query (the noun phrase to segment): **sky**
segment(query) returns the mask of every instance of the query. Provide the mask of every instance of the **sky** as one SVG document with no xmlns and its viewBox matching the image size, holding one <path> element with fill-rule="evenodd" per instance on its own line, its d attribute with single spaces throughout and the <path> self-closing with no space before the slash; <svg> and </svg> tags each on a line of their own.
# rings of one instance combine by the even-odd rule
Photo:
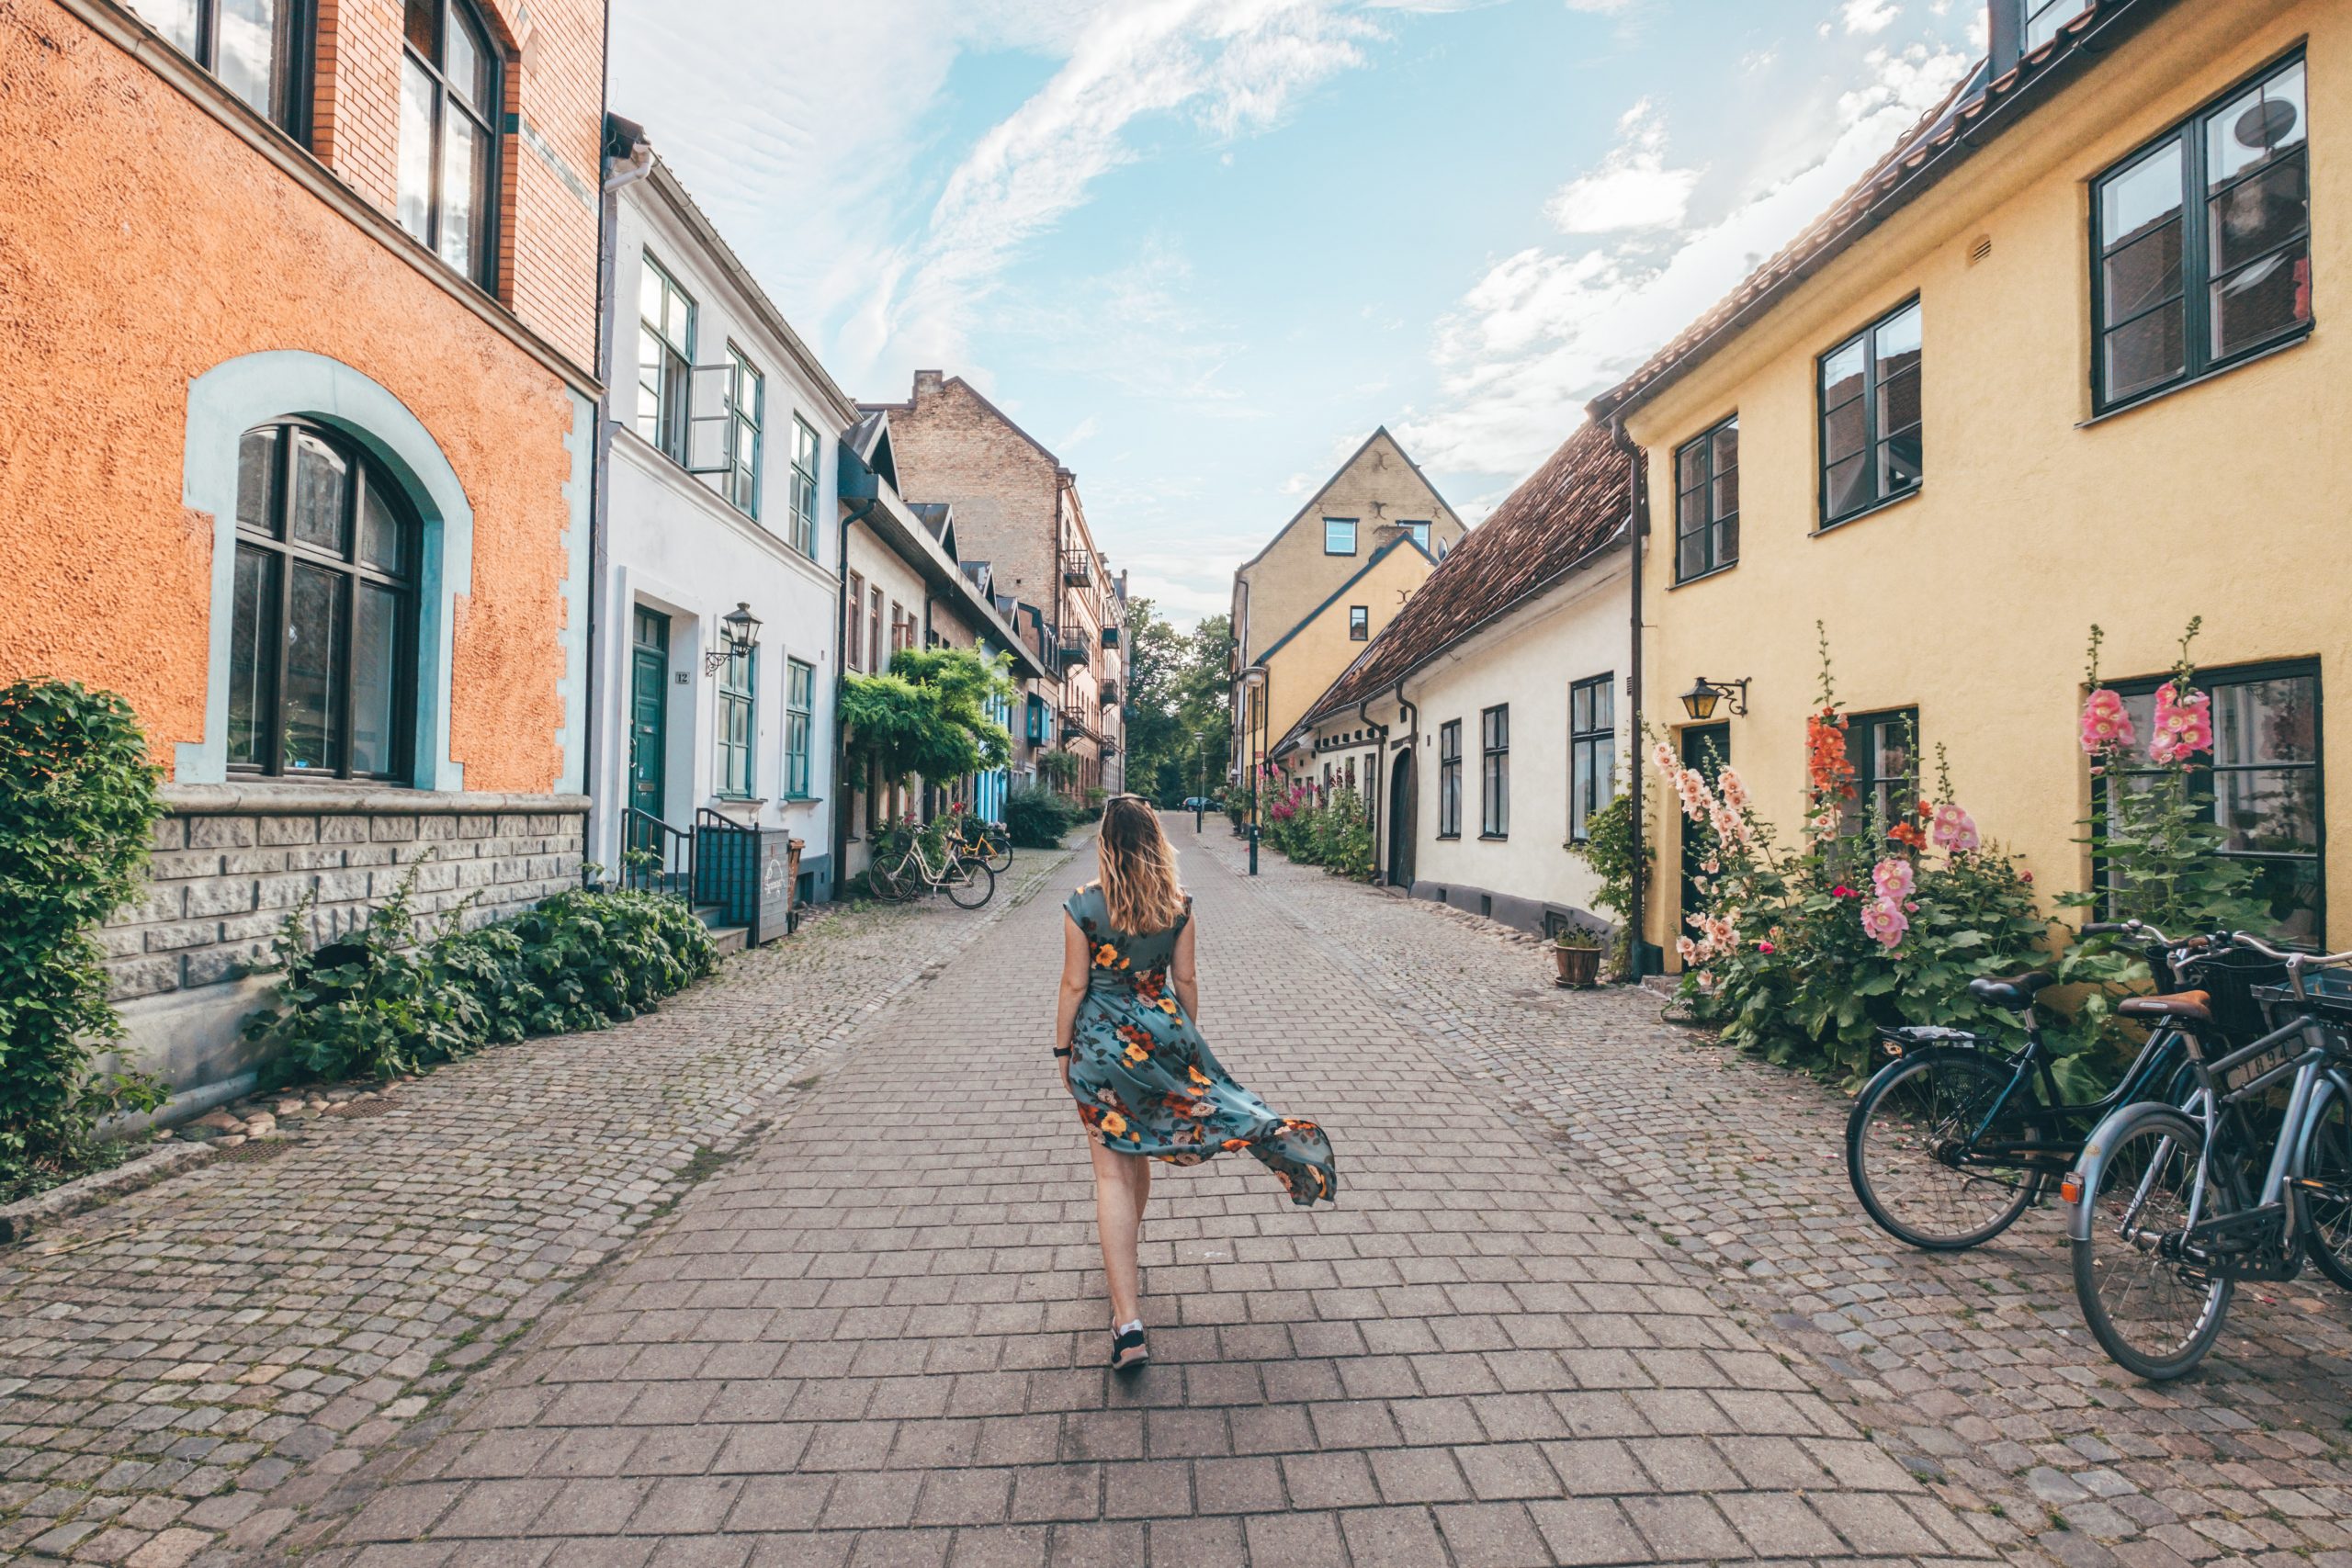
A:
<svg viewBox="0 0 2352 1568">
<path fill-rule="evenodd" d="M 613 0 L 610 102 L 648 136 L 842 386 L 860 400 L 903 400 L 917 367 L 965 376 L 1075 471 L 1097 546 L 1180 626 L 1227 607 L 1232 570 L 1269 540 L 1374 428 L 1385 423 L 1457 512 L 1474 525 L 1579 424 L 1585 401 L 1628 372 L 1819 213 L 1983 52 L 1983 0 Z"/>
</svg>

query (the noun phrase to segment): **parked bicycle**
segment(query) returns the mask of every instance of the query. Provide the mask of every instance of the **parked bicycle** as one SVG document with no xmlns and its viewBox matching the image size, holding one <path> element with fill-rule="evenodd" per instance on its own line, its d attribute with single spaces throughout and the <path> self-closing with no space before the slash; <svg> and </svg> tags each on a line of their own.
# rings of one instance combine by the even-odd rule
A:
<svg viewBox="0 0 2352 1568">
<path fill-rule="evenodd" d="M 950 852 L 977 860 L 987 865 L 991 872 L 1001 874 L 1010 869 L 1012 862 L 1012 847 L 1008 831 L 1003 825 L 985 821 L 971 814 L 965 814 L 949 823 Z"/>
<path fill-rule="evenodd" d="M 944 840 L 947 846 L 936 865 L 925 849 L 922 833 L 914 833 L 898 854 L 879 856 L 868 869 L 867 885 L 876 897 L 892 902 L 905 902 L 926 892 L 944 892 L 960 908 L 977 908 L 988 903 L 995 889 L 995 872 L 981 860 L 958 852 L 952 834 Z"/>
<path fill-rule="evenodd" d="M 2207 986 L 2201 1019 L 2172 1005 L 2170 995 L 2126 999 L 2118 1011 L 2151 1026 L 2146 1041 L 2115 1088 L 2094 1100 L 2071 1103 L 2062 1092 L 2034 1001 L 2055 979 L 2047 970 L 1970 982 L 1972 996 L 2020 1015 L 2026 1041 L 2012 1052 L 1965 1030 L 1922 1026 L 1881 1030 L 1882 1046 L 1892 1058 L 1865 1086 L 1849 1115 L 1845 1150 L 1850 1184 L 1871 1220 L 1897 1238 L 1924 1250 L 1960 1250 L 1991 1241 L 2047 1194 L 2075 1165 L 2088 1130 L 2119 1108 L 2152 1100 L 2179 1104 L 2195 1090 L 2188 1068 L 2199 1027 L 2215 1040 L 2260 1034 L 2264 1021 L 2253 988 L 2286 975 L 2278 963 L 2233 964 L 2212 936 L 2174 938 L 2139 921 L 2086 925 L 2083 935 L 2120 934 L 2145 940 L 2145 959 L 2161 994 L 2176 992 L 2192 972 Z"/>
<path fill-rule="evenodd" d="M 2292 1280 L 2308 1258 L 2338 1286 L 2352 1289 L 2352 985 L 2334 970 L 2352 962 L 2352 951 L 2322 955 L 2286 953 L 2242 931 L 2229 944 L 2281 964 L 2288 983 L 2256 991 L 2278 1026 L 2236 1049 L 2219 1048 L 2195 1024 L 2196 995 L 2161 998 L 2188 1021 L 2189 1067 L 2199 1093 L 2188 1108 L 2147 1101 L 2120 1108 L 2096 1126 L 2061 1190 L 2068 1204 L 2075 1290 L 2086 1324 L 2114 1360 L 2145 1379 L 2168 1382 L 2196 1368 L 2219 1337 L 2237 1281 Z"/>
</svg>

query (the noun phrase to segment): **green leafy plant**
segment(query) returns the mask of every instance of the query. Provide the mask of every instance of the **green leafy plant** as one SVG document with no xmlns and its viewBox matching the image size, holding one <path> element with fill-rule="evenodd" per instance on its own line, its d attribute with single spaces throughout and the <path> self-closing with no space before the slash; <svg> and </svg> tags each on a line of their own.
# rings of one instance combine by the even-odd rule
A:
<svg viewBox="0 0 2352 1568">
<path fill-rule="evenodd" d="M 1057 849 L 1075 819 L 1068 799 L 1049 788 L 1023 787 L 1008 792 L 1005 807 L 1007 829 L 1013 843 L 1022 848 Z"/>
<path fill-rule="evenodd" d="M 716 949 L 707 929 L 681 899 L 645 892 L 568 890 L 516 915 L 470 930 L 462 928 L 463 905 L 425 932 L 413 908 L 413 873 L 356 927 L 325 944 L 311 942 L 312 908 L 307 901 L 287 915 L 273 943 L 279 972 L 273 1006 L 247 1022 L 247 1036 L 272 1050 L 270 1082 L 389 1077 L 469 1055 L 486 1045 L 541 1034 L 596 1030 L 634 1017 L 716 967 Z"/>
<path fill-rule="evenodd" d="M 1653 851 L 1641 840 L 1629 793 L 1622 790 L 1603 807 L 1587 816 L 1585 840 L 1569 840 L 1564 847 L 1600 878 L 1600 886 L 1591 899 L 1595 906 L 1615 917 L 1617 931 L 1611 945 L 1611 964 L 1621 975 L 1630 971 L 1634 879 L 1637 863 L 1645 874 L 1654 859 Z"/>
<path fill-rule="evenodd" d="M 852 777 L 876 765 L 885 779 L 897 784 L 913 775 L 948 781 L 1003 765 L 1011 753 L 1011 735 L 988 715 L 993 703 L 1009 702 L 1017 694 L 1009 675 L 1010 656 L 989 657 L 972 648 L 901 649 L 893 654 L 888 672 L 843 677 L 840 711 Z"/>
<path fill-rule="evenodd" d="M 1081 760 L 1074 753 L 1061 750 L 1040 751 L 1035 761 L 1037 773 L 1046 784 L 1057 787 L 1065 787 L 1074 783 L 1080 774 Z"/>
<path fill-rule="evenodd" d="M 138 894 L 162 807 L 147 743 L 128 704 L 118 695 L 66 682 L 28 680 L 0 689 L 0 1194 L 39 1188 L 96 1157 L 93 1135 L 100 1119 L 119 1110 L 153 1110 L 163 1100 L 160 1087 L 136 1074 L 92 1075 L 96 1056 L 122 1033 L 93 932 L 114 909 Z"/>
</svg>

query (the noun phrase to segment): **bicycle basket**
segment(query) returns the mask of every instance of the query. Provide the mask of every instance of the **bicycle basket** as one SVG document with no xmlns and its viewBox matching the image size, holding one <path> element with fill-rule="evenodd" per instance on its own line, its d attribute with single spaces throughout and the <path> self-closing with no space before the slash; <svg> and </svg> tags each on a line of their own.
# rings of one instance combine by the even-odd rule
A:
<svg viewBox="0 0 2352 1568">
<path fill-rule="evenodd" d="M 2243 950 L 2228 950 L 2186 960 L 2180 966 L 2183 984 L 2207 992 L 2209 1010 L 2220 1032 L 2234 1041 L 2250 1042 L 2273 1027 L 2258 990 L 2283 986 L 2288 978 L 2285 964 Z"/>
<path fill-rule="evenodd" d="M 2301 1007 L 2335 1023 L 2352 1025 L 2352 972 L 2328 968 L 2308 972 L 2304 977 L 2306 1000 L 2299 1005 L 2291 987 L 2284 982 L 2283 973 L 2279 984 L 2259 987 L 2256 997 L 2279 1023 Z"/>
</svg>

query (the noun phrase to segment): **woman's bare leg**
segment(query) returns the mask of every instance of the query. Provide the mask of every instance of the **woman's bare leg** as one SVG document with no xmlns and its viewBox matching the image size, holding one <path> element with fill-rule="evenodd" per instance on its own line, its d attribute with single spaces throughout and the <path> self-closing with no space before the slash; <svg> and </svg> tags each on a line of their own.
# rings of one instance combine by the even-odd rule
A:
<svg viewBox="0 0 2352 1568">
<path fill-rule="evenodd" d="M 1140 1237 L 1140 1227 L 1149 1197 L 1153 1173 L 1153 1162 L 1145 1156 L 1133 1160 L 1133 1183 L 1134 1203 L 1138 1242 Z"/>
<path fill-rule="evenodd" d="M 1117 1153 L 1090 1141 L 1090 1148 L 1096 1179 L 1098 1224 L 1114 1326 L 1141 1318 L 1137 1248 L 1140 1216 L 1148 1181 L 1148 1161 L 1142 1156 Z"/>
</svg>

